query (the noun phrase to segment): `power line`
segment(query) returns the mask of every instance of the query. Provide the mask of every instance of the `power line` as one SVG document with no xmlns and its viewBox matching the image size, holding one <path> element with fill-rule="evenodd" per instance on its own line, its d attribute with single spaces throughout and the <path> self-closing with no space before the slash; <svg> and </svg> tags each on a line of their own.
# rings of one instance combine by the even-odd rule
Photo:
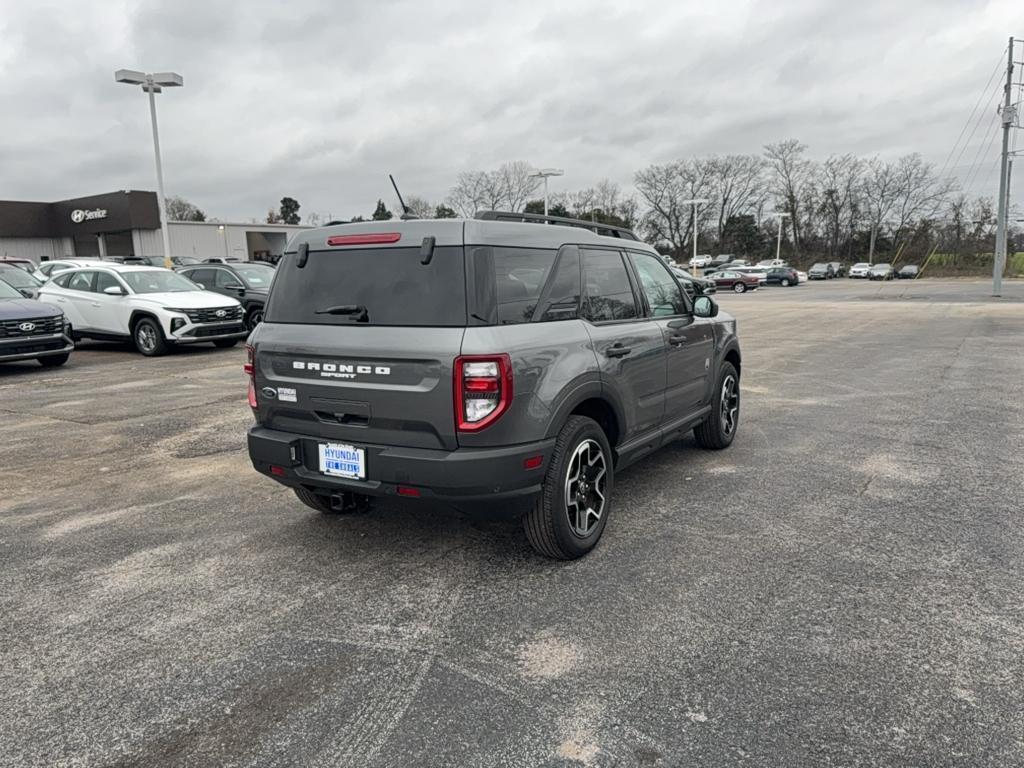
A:
<svg viewBox="0 0 1024 768">
<path fill-rule="evenodd" d="M 986 84 L 982 89 L 978 99 L 959 135 L 946 158 L 938 175 L 940 179 L 947 169 L 950 160 L 980 106 L 989 92 L 997 75 L 1001 70 L 1006 47 L 1004 47 L 998 58 L 995 66 Z M 979 120 L 957 158 L 956 162 L 958 163 L 982 120 L 980 115 Z M 993 98 L 989 94 L 989 99 Z"/>
<path fill-rule="evenodd" d="M 970 189 L 982 161 L 982 158 L 987 156 L 991 149 L 999 133 L 1001 122 L 997 113 L 992 118 L 992 127 L 987 141 L 980 144 L 969 172 L 966 177 L 964 186 L 966 190 Z"/>
</svg>

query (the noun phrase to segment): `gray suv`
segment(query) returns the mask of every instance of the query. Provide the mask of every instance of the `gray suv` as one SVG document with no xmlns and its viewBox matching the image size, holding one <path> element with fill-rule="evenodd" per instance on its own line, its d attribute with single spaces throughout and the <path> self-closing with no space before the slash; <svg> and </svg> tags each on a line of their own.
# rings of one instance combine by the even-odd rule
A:
<svg viewBox="0 0 1024 768">
<path fill-rule="evenodd" d="M 692 302 L 657 252 L 625 229 L 554 217 L 484 212 L 471 219 L 364 222 L 331 226 L 297 234 L 277 268 L 262 323 L 251 333 L 248 346 L 249 402 L 256 419 L 247 439 L 254 468 L 293 490 L 301 501 L 322 513 L 335 514 L 362 508 L 376 495 L 469 502 L 521 498 L 532 502 L 523 517 L 528 540 L 543 555 L 565 559 L 580 557 L 596 545 L 612 512 L 614 474 L 638 459 L 693 431 L 699 444 L 716 450 L 730 446 L 738 429 L 741 361 L 735 322 L 704 295 Z"/>
</svg>

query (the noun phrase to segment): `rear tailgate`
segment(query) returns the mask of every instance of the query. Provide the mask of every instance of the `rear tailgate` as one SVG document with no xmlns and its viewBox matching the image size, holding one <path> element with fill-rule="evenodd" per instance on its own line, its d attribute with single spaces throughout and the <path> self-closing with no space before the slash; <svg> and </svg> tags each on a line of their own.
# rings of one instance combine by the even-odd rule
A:
<svg viewBox="0 0 1024 768">
<path fill-rule="evenodd" d="M 367 444 L 453 450 L 457 447 L 453 401 L 452 366 L 461 348 L 464 328 L 418 328 L 306 326 L 265 323 L 260 329 L 255 363 L 259 422 L 269 428 L 349 444 Z"/>
<path fill-rule="evenodd" d="M 462 222 L 428 220 L 350 224 L 304 234 L 303 258 L 294 243 L 277 268 L 266 307 L 264 322 L 254 331 L 256 390 L 259 400 L 258 419 L 264 427 L 357 446 L 361 444 L 454 450 L 457 446 L 453 399 L 452 366 L 461 349 L 467 318 L 465 265 Z M 427 241 L 435 246 L 424 256 Z"/>
</svg>

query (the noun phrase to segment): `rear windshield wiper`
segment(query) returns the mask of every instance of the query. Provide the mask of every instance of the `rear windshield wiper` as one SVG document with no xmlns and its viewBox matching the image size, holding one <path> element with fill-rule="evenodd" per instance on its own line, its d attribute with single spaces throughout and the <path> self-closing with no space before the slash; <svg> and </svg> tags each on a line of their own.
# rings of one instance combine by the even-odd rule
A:
<svg viewBox="0 0 1024 768">
<path fill-rule="evenodd" d="M 315 314 L 348 315 L 357 315 L 356 322 L 368 322 L 368 315 L 367 308 L 363 305 L 348 304 L 346 305 L 336 305 L 316 310 Z"/>
</svg>

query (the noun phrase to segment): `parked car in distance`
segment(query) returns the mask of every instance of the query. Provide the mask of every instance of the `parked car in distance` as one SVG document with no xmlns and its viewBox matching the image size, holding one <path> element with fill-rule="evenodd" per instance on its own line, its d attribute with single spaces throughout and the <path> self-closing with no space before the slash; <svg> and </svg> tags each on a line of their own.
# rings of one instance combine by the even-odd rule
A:
<svg viewBox="0 0 1024 768">
<path fill-rule="evenodd" d="M 756 274 L 746 274 L 733 270 L 724 270 L 713 274 L 712 278 L 718 288 L 732 290 L 738 293 L 742 293 L 748 290 L 756 290 L 761 284 L 761 277 Z"/>
<path fill-rule="evenodd" d="M 916 279 L 920 273 L 920 268 L 916 265 L 909 264 L 902 266 L 895 274 L 896 279 Z"/>
<path fill-rule="evenodd" d="M 840 262 L 829 262 L 828 264 L 832 269 L 834 277 L 844 277 L 846 273 L 846 268 L 844 264 Z"/>
<path fill-rule="evenodd" d="M 671 269 L 692 301 L 699 295 L 709 295 L 717 292 L 717 286 L 713 280 L 701 277 L 696 277 L 686 270 L 676 266 Z"/>
<path fill-rule="evenodd" d="M 39 281 L 45 282 L 52 276 L 58 272 L 79 267 L 95 265 L 103 265 L 109 263 L 98 259 L 85 258 L 81 259 L 75 258 L 67 258 L 41 262 L 37 267 L 33 274 Z"/>
<path fill-rule="evenodd" d="M 216 263 L 220 264 L 227 263 L 241 263 L 243 260 L 236 257 L 212 257 L 201 260 L 201 263 Z"/>
<path fill-rule="evenodd" d="M 275 273 L 274 268 L 266 264 L 248 262 L 247 263 L 203 264 L 179 268 L 175 270 L 206 290 L 237 299 L 243 305 L 246 327 L 250 330 L 262 321 L 268 292 Z"/>
<path fill-rule="evenodd" d="M 879 263 L 874 265 L 870 268 L 868 276 L 870 280 L 890 280 L 893 278 L 894 274 L 891 264 L 887 263 Z"/>
<path fill-rule="evenodd" d="M 0 262 L 0 280 L 4 280 L 7 284 L 19 291 L 25 298 L 36 298 L 39 290 L 43 283 L 32 274 L 17 266 L 7 264 L 6 262 Z"/>
<path fill-rule="evenodd" d="M 797 269 L 797 274 L 800 284 L 808 282 L 808 273 Z"/>
<path fill-rule="evenodd" d="M 850 269 L 848 273 L 848 278 L 867 278 L 871 269 L 871 265 L 865 262 L 861 262 L 859 263 L 855 263 Z"/>
<path fill-rule="evenodd" d="M 55 276 L 40 289 L 40 299 L 64 310 L 70 324 L 73 338 L 90 338 L 104 340 L 131 340 L 142 355 L 151 356 L 163 354 L 173 345 L 211 342 L 219 347 L 231 347 L 247 335 L 242 308 L 237 300 L 203 290 L 183 276 L 164 268 L 106 263 L 102 265 L 64 271 Z"/>
<path fill-rule="evenodd" d="M 757 262 L 755 266 L 765 268 L 787 266 L 785 261 L 781 259 L 768 259 Z"/>
<path fill-rule="evenodd" d="M 74 346 L 64 314 L 59 309 L 36 300 L 26 298 L 18 291 L 0 278 L 0 363 L 35 359 L 46 368 L 63 365 L 68 360 Z"/>
<path fill-rule="evenodd" d="M 828 264 L 819 262 L 812 265 L 810 269 L 807 272 L 809 280 L 825 280 L 833 277 L 830 265 Z"/>
<path fill-rule="evenodd" d="M 0 266 L 4 265 L 17 267 L 31 274 L 35 271 L 35 264 L 31 260 L 14 257 L 2 256 L 4 257 L 0 257 Z"/>
<path fill-rule="evenodd" d="M 790 267 L 775 267 L 768 270 L 766 274 L 766 284 L 771 285 L 779 285 L 783 287 L 796 286 L 800 284 L 799 276 L 796 270 Z"/>
<path fill-rule="evenodd" d="M 713 263 L 712 257 L 707 254 L 699 255 L 692 257 L 689 261 L 689 265 L 691 269 L 702 268 Z"/>
</svg>

